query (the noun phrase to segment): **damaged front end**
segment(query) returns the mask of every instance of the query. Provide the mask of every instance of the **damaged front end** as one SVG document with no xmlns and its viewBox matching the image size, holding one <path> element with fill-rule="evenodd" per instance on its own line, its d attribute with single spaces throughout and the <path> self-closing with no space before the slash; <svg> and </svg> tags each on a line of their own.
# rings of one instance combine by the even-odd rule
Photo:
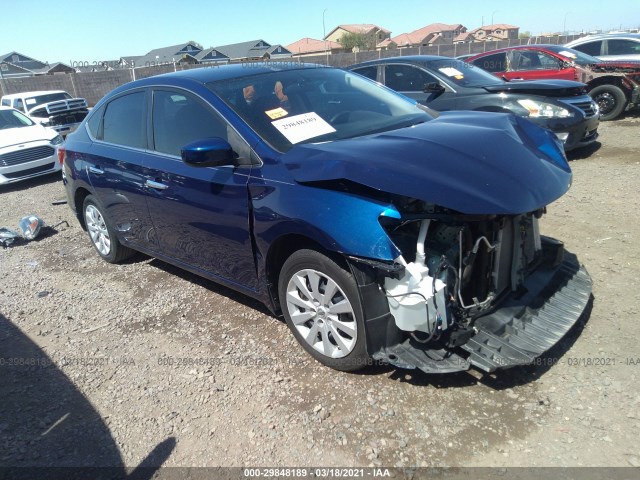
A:
<svg viewBox="0 0 640 480">
<path fill-rule="evenodd" d="M 561 242 L 540 236 L 538 222 L 545 209 L 518 215 L 466 215 L 416 201 L 407 201 L 401 210 L 402 218 L 381 217 L 381 223 L 402 254 L 394 263 L 394 268 L 377 269 L 376 282 L 386 298 L 389 313 L 385 317 L 383 305 L 378 305 L 380 312 L 371 316 L 368 324 L 369 352 L 373 358 L 403 368 L 417 368 L 428 373 L 442 373 L 466 370 L 473 366 L 487 372 L 519 365 L 529 364 L 559 341 L 577 321 L 586 307 L 591 294 L 591 280 L 584 268 L 579 265 L 574 256 L 566 253 Z"/>
<path fill-rule="evenodd" d="M 295 147 L 282 159 L 296 181 L 303 184 L 343 192 L 351 198 L 376 198 L 387 208 L 375 219 L 394 248 L 384 250 L 385 255 L 376 255 L 361 232 L 379 231 L 371 227 L 358 232 L 335 228 L 334 235 L 348 237 L 337 242 L 347 255 L 360 292 L 365 321 L 368 353 L 375 359 L 405 368 L 417 368 L 430 373 L 466 370 L 472 366 L 488 371 L 529 363 L 556 344 L 579 319 L 591 296 L 591 279 L 573 256 L 564 252 L 562 243 L 541 236 L 537 225 L 547 206 L 565 194 L 571 185 L 572 173 L 557 137 L 518 116 L 474 112 L 446 112 L 428 123 L 364 138 Z M 353 239 L 359 240 L 360 248 L 353 248 Z M 349 222 L 340 220 L 333 223 L 349 226 Z"/>
<path fill-rule="evenodd" d="M 81 98 L 59 100 L 39 105 L 35 108 L 29 111 L 28 114 L 31 118 L 45 126 L 50 127 L 62 135 L 66 135 L 76 130 L 79 125 L 88 114 L 88 105 L 85 99 Z"/>
</svg>

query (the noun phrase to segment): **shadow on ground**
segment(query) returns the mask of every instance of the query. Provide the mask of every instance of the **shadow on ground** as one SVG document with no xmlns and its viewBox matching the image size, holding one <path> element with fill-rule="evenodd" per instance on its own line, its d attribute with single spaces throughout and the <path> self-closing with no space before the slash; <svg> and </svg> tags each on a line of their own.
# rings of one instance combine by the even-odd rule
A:
<svg viewBox="0 0 640 480">
<path fill-rule="evenodd" d="M 36 478 L 40 479 L 61 478 L 109 478 L 150 479 L 171 454 L 175 447 L 175 438 L 169 437 L 154 448 L 138 467 L 127 473 L 130 469 L 125 468 L 118 448 L 107 426 L 89 401 L 39 347 L 0 312 L 0 397 L 2 405 L 0 409 L 0 479 Z"/>
<path fill-rule="evenodd" d="M 590 145 L 567 152 L 567 159 L 570 161 L 578 160 L 582 160 L 588 158 L 597 152 L 603 146 L 598 140 Z"/>
<path fill-rule="evenodd" d="M 25 190 L 43 185 L 60 182 L 60 198 L 65 198 L 65 191 L 62 183 L 61 172 L 54 172 L 47 175 L 39 176 L 13 183 L 0 186 L 0 194 L 9 192 Z"/>
</svg>

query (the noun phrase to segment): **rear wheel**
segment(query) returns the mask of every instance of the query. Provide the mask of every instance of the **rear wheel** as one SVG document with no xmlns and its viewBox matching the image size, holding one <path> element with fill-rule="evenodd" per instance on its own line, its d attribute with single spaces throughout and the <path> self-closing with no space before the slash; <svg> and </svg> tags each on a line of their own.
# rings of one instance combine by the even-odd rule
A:
<svg viewBox="0 0 640 480">
<path fill-rule="evenodd" d="M 359 369 L 367 365 L 369 360 L 366 350 L 366 342 L 362 309 L 356 283 L 352 275 L 330 259 L 315 250 L 299 250 L 289 257 L 282 268 L 279 280 L 279 298 L 287 324 L 298 341 L 308 353 L 321 363 L 337 370 L 350 371 Z"/>
<path fill-rule="evenodd" d="M 591 90 L 589 94 L 599 106 L 602 121 L 608 121 L 616 118 L 623 112 L 627 102 L 626 97 L 622 89 L 614 85 L 600 85 Z"/>
<path fill-rule="evenodd" d="M 83 205 L 83 215 L 88 234 L 94 247 L 100 256 L 106 261 L 110 263 L 117 263 L 133 255 L 134 251 L 121 245 L 114 232 L 103 213 L 94 196 L 90 195 L 85 198 Z"/>
</svg>

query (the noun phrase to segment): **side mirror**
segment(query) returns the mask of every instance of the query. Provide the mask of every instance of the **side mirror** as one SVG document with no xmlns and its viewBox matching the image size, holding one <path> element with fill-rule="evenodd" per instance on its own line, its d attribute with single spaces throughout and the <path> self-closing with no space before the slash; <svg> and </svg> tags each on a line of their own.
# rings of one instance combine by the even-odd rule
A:
<svg viewBox="0 0 640 480">
<path fill-rule="evenodd" d="M 431 82 L 433 83 L 426 83 L 423 88 L 423 92 L 426 93 L 442 93 L 446 90 L 445 89 L 440 83 L 436 82 Z"/>
<path fill-rule="evenodd" d="M 181 156 L 183 161 L 189 165 L 199 167 L 207 167 L 218 166 L 235 165 L 235 155 L 230 144 L 224 139 L 217 137 L 213 137 L 191 143 L 181 149 Z"/>
</svg>

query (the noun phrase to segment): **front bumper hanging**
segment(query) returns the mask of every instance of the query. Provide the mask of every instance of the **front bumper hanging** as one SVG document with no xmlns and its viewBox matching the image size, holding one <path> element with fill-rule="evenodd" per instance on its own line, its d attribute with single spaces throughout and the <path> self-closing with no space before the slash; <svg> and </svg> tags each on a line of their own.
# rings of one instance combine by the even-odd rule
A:
<svg viewBox="0 0 640 480">
<path fill-rule="evenodd" d="M 487 372 L 533 363 L 535 359 L 545 353 L 560 341 L 578 321 L 587 307 L 591 298 L 592 282 L 588 273 L 573 254 L 565 253 L 562 260 L 541 265 L 527 277 L 521 289 L 507 298 L 492 312 L 476 319 L 473 325 L 478 331 L 469 341 L 456 350 L 442 349 L 438 350 L 428 349 L 411 339 L 382 348 L 371 355 L 376 359 L 401 368 L 417 368 L 427 373 L 445 373 L 468 370 L 472 366 Z"/>
</svg>

